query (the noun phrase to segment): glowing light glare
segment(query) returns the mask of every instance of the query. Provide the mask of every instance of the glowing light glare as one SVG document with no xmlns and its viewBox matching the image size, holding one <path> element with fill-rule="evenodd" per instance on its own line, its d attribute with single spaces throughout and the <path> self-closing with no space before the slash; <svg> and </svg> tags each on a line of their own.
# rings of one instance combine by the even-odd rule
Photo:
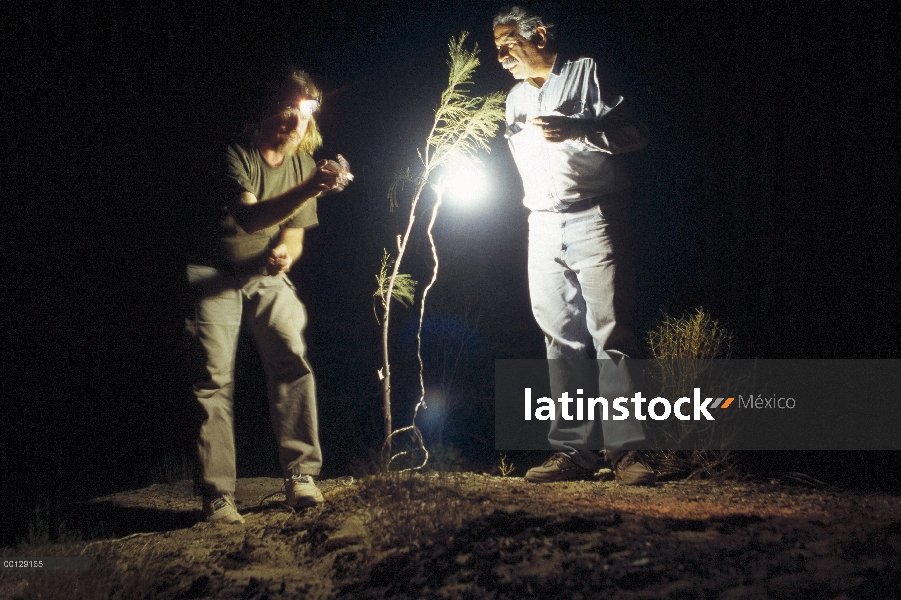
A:
<svg viewBox="0 0 901 600">
<path fill-rule="evenodd" d="M 305 116 L 309 116 L 315 113 L 319 108 L 320 104 L 317 100 L 311 99 L 300 100 L 298 107 L 299 112 Z"/>
<path fill-rule="evenodd" d="M 489 190 L 489 185 L 485 172 L 478 164 L 468 161 L 461 161 L 448 166 L 441 178 L 441 187 L 443 188 L 445 197 L 459 203 L 468 204 L 473 204 L 485 198 Z"/>
<path fill-rule="evenodd" d="M 423 398 L 424 404 L 423 408 L 425 409 L 423 416 L 425 419 L 431 421 L 441 419 L 444 415 L 447 408 L 447 400 L 440 388 L 432 387 L 427 387 Z"/>
</svg>

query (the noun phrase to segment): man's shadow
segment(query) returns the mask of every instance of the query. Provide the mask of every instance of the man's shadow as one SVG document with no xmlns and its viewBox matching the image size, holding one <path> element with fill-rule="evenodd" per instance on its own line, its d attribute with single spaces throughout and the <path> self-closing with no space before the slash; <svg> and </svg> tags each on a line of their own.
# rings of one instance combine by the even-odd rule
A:
<svg viewBox="0 0 901 600">
<path fill-rule="evenodd" d="M 114 537 L 122 537 L 136 533 L 168 531 L 189 528 L 202 521 L 202 514 L 200 508 L 189 510 L 174 510 L 144 507 L 135 507 L 123 506 L 108 500 L 95 500 L 71 505 L 68 516 L 72 523 L 67 525 L 80 533 L 82 538 L 87 540 Z"/>
</svg>

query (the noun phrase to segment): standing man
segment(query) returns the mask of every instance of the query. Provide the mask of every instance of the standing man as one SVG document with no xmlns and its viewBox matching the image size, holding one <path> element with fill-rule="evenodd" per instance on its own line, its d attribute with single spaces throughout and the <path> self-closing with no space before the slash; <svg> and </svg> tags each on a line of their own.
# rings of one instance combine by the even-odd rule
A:
<svg viewBox="0 0 901 600">
<path fill-rule="evenodd" d="M 552 360 L 550 370 L 551 390 L 555 397 L 584 383 L 570 361 L 590 358 L 591 343 L 599 360 L 601 392 L 605 397 L 632 396 L 633 386 L 623 359 L 636 354 L 637 344 L 628 319 L 634 303 L 634 279 L 629 258 L 628 212 L 631 193 L 622 154 L 643 148 L 647 143 L 646 127 L 629 116 L 621 96 L 613 96 L 591 58 L 569 58 L 558 54 L 554 41 L 554 26 L 539 15 L 515 6 L 495 16 L 493 24 L 499 63 L 519 82 L 509 93 L 506 105 L 507 139 L 522 179 L 525 206 L 530 209 L 528 271 L 533 315 L 545 335 L 547 358 Z M 592 476 L 599 458 L 589 447 L 595 421 L 576 422 L 564 420 L 560 410 L 549 431 L 549 441 L 556 452 L 543 464 L 527 471 L 525 479 L 537 483 L 583 479 Z M 627 448 L 646 439 L 641 424 L 636 420 L 602 422 L 604 448 L 618 478 L 626 484 L 647 484 L 657 479 L 638 453 Z"/>
<path fill-rule="evenodd" d="M 215 232 L 206 237 L 199 260 L 187 267 L 188 281 L 193 294 L 193 313 L 186 323 L 203 364 L 192 388 L 205 418 L 200 427 L 197 444 L 204 517 L 211 522 L 238 524 L 245 522 L 234 502 L 236 463 L 233 424 L 234 369 L 240 329 L 243 323 L 253 336 L 267 375 L 270 416 L 276 437 L 288 504 L 294 508 L 323 502 L 323 496 L 312 479 L 320 473 L 322 458 L 319 442 L 315 385 L 302 333 L 308 317 L 287 274 L 302 253 L 305 230 L 318 225 L 316 199 L 321 194 L 343 190 L 353 177 L 345 160 L 314 162 L 310 154 L 322 144 L 315 118 L 322 95 L 305 72 L 294 72 L 279 86 L 248 144 L 234 144 L 227 149 L 221 194 L 221 213 Z"/>
</svg>

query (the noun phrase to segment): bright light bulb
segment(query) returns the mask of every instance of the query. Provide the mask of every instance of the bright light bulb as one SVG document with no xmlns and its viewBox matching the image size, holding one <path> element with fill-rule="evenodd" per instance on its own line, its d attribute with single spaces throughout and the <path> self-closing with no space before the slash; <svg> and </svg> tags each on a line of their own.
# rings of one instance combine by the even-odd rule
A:
<svg viewBox="0 0 901 600">
<path fill-rule="evenodd" d="M 441 178 L 441 184 L 444 190 L 445 197 L 459 203 L 468 204 L 474 204 L 483 199 L 487 194 L 489 185 L 483 168 L 478 164 L 472 161 L 460 161 L 449 164 Z"/>
</svg>

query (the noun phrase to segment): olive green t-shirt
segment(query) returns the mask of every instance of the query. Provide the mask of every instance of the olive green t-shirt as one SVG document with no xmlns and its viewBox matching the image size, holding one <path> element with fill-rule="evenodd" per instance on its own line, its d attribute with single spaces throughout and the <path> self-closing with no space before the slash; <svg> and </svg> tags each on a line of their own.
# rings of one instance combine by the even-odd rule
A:
<svg viewBox="0 0 901 600">
<path fill-rule="evenodd" d="M 303 153 L 286 157 L 279 167 L 271 167 L 263 159 L 259 149 L 233 144 L 226 150 L 226 178 L 224 210 L 220 223 L 220 248 L 227 266 L 232 269 L 242 270 L 262 267 L 269 252 L 277 240 L 281 227 L 309 229 L 318 225 L 316 197 L 309 199 L 290 217 L 281 223 L 252 234 L 245 232 L 234 219 L 233 214 L 240 205 L 241 194 L 245 191 L 252 193 L 260 202 L 279 196 L 297 185 L 315 169 L 315 163 L 309 154 Z"/>
</svg>

